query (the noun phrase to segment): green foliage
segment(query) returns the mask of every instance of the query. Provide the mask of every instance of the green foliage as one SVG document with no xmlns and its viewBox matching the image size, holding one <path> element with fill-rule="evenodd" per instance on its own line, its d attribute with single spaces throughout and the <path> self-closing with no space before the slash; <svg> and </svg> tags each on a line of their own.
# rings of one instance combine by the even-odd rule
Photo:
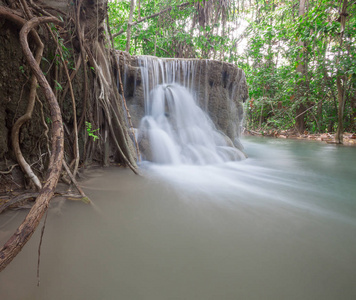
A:
<svg viewBox="0 0 356 300">
<path fill-rule="evenodd" d="M 74 64 L 73 57 L 72 59 L 71 51 L 65 46 L 64 41 L 65 41 L 60 35 L 56 27 L 51 23 L 49 24 L 51 24 L 50 28 L 57 40 L 62 53 L 62 56 L 58 53 L 55 54 L 55 59 L 56 57 L 55 63 L 58 65 L 62 63 L 68 64 L 67 65 L 68 67 L 73 70 L 75 69 Z M 49 63 L 49 61 L 45 58 L 43 59 Z"/>
<path fill-rule="evenodd" d="M 337 122 L 338 100 L 337 78 L 341 78 L 342 83 L 345 88 L 345 115 L 344 126 L 346 130 L 356 131 L 356 37 L 356 3 L 352 2 L 348 4 L 346 26 L 343 32 L 340 21 L 341 1 L 325 0 L 309 0 L 305 14 L 299 17 L 299 1 L 291 0 L 282 1 L 238 0 L 225 1 L 221 0 L 191 0 L 188 4 L 181 6 L 185 0 L 140 0 L 140 8 L 136 5 L 133 16 L 133 22 L 138 22 L 131 30 L 130 53 L 163 57 L 174 57 L 220 59 L 237 65 L 245 71 L 249 87 L 249 100 L 246 106 L 247 125 L 255 130 L 267 128 L 280 129 L 294 129 L 300 108 L 305 108 L 302 117 L 309 132 L 317 132 L 334 131 Z M 126 32 L 130 9 L 130 1 L 115 0 L 108 2 L 110 26 L 113 35 L 123 30 L 123 33 L 114 38 L 115 47 L 120 50 L 126 50 Z M 164 10 L 167 11 L 152 18 L 147 18 Z M 139 21 L 146 18 L 143 23 Z"/>
<path fill-rule="evenodd" d="M 271 6 L 260 7 L 260 14 L 253 17 L 247 30 L 248 34 L 248 43 L 244 53 L 239 57 L 238 64 L 245 70 L 249 87 L 250 101 L 246 108 L 247 114 L 247 125 L 255 130 L 271 128 L 276 129 L 295 129 L 298 108 L 303 107 L 305 112 L 303 116 L 306 124 L 306 130 L 310 132 L 317 132 L 334 131 L 337 120 L 338 92 L 336 84 L 336 78 L 341 76 L 345 91 L 346 102 L 344 126 L 347 130 L 356 131 L 352 106 L 355 102 L 356 46 L 356 20 L 355 16 L 356 4 L 349 3 L 348 16 L 342 44 L 340 41 L 341 26 L 339 20 L 340 4 L 330 0 L 309 1 L 309 8 L 303 16 L 298 15 L 298 4 L 294 1 L 284 1 Z M 305 71 L 300 72 L 298 67 Z"/>
<path fill-rule="evenodd" d="M 24 66 L 21 65 L 19 68 L 19 69 L 23 75 L 24 74 L 25 74 Z"/>
<path fill-rule="evenodd" d="M 96 139 L 100 139 L 99 138 L 95 133 L 95 132 L 99 131 L 100 128 L 98 128 L 94 130 L 92 129 L 92 125 L 91 123 L 86 121 L 85 124 L 86 124 L 86 128 L 88 136 L 93 138 L 93 139 L 95 143 Z"/>
<path fill-rule="evenodd" d="M 223 52 L 228 52 L 232 45 L 233 41 L 228 38 L 226 33 L 235 25 L 227 20 L 233 21 L 233 14 L 227 15 L 226 9 L 233 10 L 233 4 L 227 7 L 220 5 L 225 1 L 213 0 L 194 0 L 188 1 L 176 0 L 172 1 L 154 0 L 142 0 L 140 3 L 140 11 L 136 5 L 133 18 L 134 22 L 165 10 L 165 12 L 153 18 L 146 19 L 145 22 L 139 23 L 132 28 L 130 48 L 130 54 L 153 55 L 164 57 L 192 57 L 209 58 L 212 56 L 216 58 L 223 57 Z M 118 31 L 123 30 L 124 33 L 114 38 L 115 48 L 125 51 L 126 47 L 126 39 L 127 21 L 129 17 L 130 5 L 129 1 L 114 0 L 109 3 L 110 26 L 114 36 Z M 210 12 L 205 15 L 199 12 L 203 7 Z M 237 1 L 231 1 L 232 4 Z"/>
<path fill-rule="evenodd" d="M 54 79 L 55 85 L 55 89 L 58 91 L 62 91 L 63 89 L 63 88 L 59 82 L 55 80 Z"/>
</svg>

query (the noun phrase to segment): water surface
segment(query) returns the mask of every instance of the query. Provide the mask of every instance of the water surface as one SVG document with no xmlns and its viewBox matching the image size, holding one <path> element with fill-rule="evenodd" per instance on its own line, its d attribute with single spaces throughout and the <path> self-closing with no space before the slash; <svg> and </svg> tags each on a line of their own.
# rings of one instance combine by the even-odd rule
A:
<svg viewBox="0 0 356 300">
<path fill-rule="evenodd" d="M 143 164 L 141 168 L 144 176 L 138 177 L 128 170 L 117 168 L 90 171 L 82 186 L 95 205 L 57 199 L 52 202 L 47 221 L 41 252 L 41 286 L 37 287 L 36 271 L 39 230 L 12 263 L 0 275 L 0 299 L 61 300 L 65 299 L 82 300 L 114 299 L 145 300 L 190 299 L 194 300 L 279 299 L 344 299 L 356 299 L 356 201 L 355 190 L 356 168 L 356 148 L 340 147 L 311 142 L 253 138 L 243 140 L 248 159 L 243 161 L 201 166 L 180 165 L 174 166 Z M 26 212 L 9 212 L 0 217 L 0 242 L 6 241 L 23 218 Z"/>
</svg>

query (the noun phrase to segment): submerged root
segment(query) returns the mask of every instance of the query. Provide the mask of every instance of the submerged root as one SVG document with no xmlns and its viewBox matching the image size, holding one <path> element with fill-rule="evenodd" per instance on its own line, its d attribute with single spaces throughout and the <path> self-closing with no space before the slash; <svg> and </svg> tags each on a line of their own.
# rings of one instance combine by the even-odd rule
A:
<svg viewBox="0 0 356 300">
<path fill-rule="evenodd" d="M 8 200 L 0 206 L 0 214 L 4 211 L 9 208 L 20 207 L 22 206 L 30 200 L 34 200 L 38 197 L 39 193 L 37 192 L 28 192 L 16 196 Z"/>
<path fill-rule="evenodd" d="M 75 186 L 78 191 L 82 197 L 82 198 L 89 199 L 85 194 L 78 184 L 75 178 L 74 174 L 71 173 L 69 168 L 66 162 L 65 161 L 64 159 L 63 162 L 63 166 L 65 170 L 70 178 L 72 182 Z"/>
<path fill-rule="evenodd" d="M 52 197 L 60 175 L 64 150 L 63 145 L 64 141 L 63 136 L 63 130 L 61 114 L 59 106 L 52 90 L 30 49 L 27 38 L 30 31 L 41 23 L 46 23 L 51 22 L 57 24 L 63 23 L 56 18 L 50 17 L 43 17 L 41 18 L 33 18 L 24 25 L 20 32 L 20 41 L 24 54 L 44 93 L 50 107 L 52 118 L 52 150 L 50 158 L 49 167 L 50 172 L 42 189 L 41 189 L 34 205 L 22 223 L 17 230 L 0 250 L 0 271 L 5 268 L 20 251 L 30 238 L 37 227 L 43 215 L 47 210 L 49 202 Z"/>
<path fill-rule="evenodd" d="M 29 102 L 25 115 L 18 119 L 12 129 L 13 148 L 23 172 L 31 178 L 38 190 L 1 201 L 0 212 L 31 199 L 37 198 L 25 219 L 12 236 L 0 250 L 0 271 L 6 267 L 18 253 L 30 238 L 47 210 L 51 199 L 55 193 L 58 180 L 64 168 L 67 177 L 78 191 L 80 195 L 72 193 L 57 194 L 68 198 L 79 199 L 86 203 L 91 202 L 77 183 L 76 176 L 80 162 L 80 152 L 83 159 L 85 163 L 89 156 L 99 160 L 98 156 L 102 154 L 100 146 L 110 150 L 110 146 L 114 145 L 118 154 L 116 160 L 129 168 L 138 175 L 134 148 L 127 129 L 124 115 L 120 103 L 119 92 L 113 88 L 116 80 L 113 71 L 113 67 L 109 61 L 109 51 L 104 47 L 102 38 L 93 39 L 88 29 L 89 23 L 83 16 L 82 0 L 75 2 L 73 18 L 68 17 L 70 30 L 65 31 L 63 22 L 46 11 L 44 5 L 38 6 L 32 1 L 21 0 L 15 3 L 15 7 L 22 7 L 23 14 L 0 5 L 0 16 L 20 28 L 20 41 L 24 56 L 32 72 Z M 66 77 L 66 86 L 61 98 L 63 108 L 70 107 L 66 94 L 69 90 L 73 116 L 73 128 L 68 125 L 67 162 L 74 158 L 70 167 L 64 160 L 64 126 L 60 108 L 56 95 L 62 92 L 52 89 L 39 65 L 42 57 L 43 45 L 36 29 L 40 24 L 54 23 L 62 39 L 66 39 L 70 35 L 69 41 L 75 38 L 79 41 L 80 55 L 76 62 L 76 69 L 70 75 L 60 46 L 57 41 L 57 52 L 61 58 L 54 78 L 57 82 Z M 42 166 L 48 165 L 48 173 L 44 183 L 39 180 L 23 157 L 19 143 L 19 133 L 22 125 L 31 118 L 36 100 L 39 104 L 39 124 L 43 125 L 44 131 L 35 146 L 41 154 L 45 146 L 49 155 L 49 163 L 42 162 Z M 80 131 L 85 121 L 89 121 L 96 125 L 104 127 L 106 142 L 101 144 L 93 140 L 88 140 L 88 135 Z M 78 71 L 79 67 L 83 68 L 83 92 L 81 96 L 83 108 L 78 125 L 75 97 L 78 93 L 72 85 L 73 80 Z M 43 105 L 37 94 L 37 85 L 40 86 L 47 103 Z M 56 42 L 56 35 L 50 29 L 41 31 L 48 40 L 48 31 Z M 95 103 L 89 103 L 89 93 L 98 96 Z M 28 35 L 31 35 L 33 44 L 30 48 L 35 50 L 35 58 L 29 47 Z M 11 169 L 0 171 L 1 175 L 10 174 L 16 165 L 12 165 Z M 79 151 L 79 140 L 83 136 L 83 153 Z M 46 112 L 49 107 L 51 118 L 47 121 Z M 88 62 L 94 72 L 87 72 Z M 47 17 L 33 17 L 35 13 Z M 89 84 L 89 80 L 93 80 L 93 89 Z M 60 11 L 61 16 L 69 16 Z M 24 14 L 29 21 L 24 20 Z M 54 65 L 54 59 L 49 69 Z"/>
</svg>

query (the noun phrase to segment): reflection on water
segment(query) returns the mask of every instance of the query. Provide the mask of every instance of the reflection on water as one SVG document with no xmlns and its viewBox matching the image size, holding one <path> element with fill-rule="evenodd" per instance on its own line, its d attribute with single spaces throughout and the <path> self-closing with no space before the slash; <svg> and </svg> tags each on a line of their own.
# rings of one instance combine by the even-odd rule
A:
<svg viewBox="0 0 356 300">
<path fill-rule="evenodd" d="M 95 204 L 91 207 L 78 202 L 66 202 L 58 199 L 52 202 L 41 251 L 41 286 L 37 288 L 36 271 L 39 230 L 19 255 L 0 275 L 0 299 L 62 300 L 135 299 L 155 300 L 179 299 L 257 299 L 356 299 L 356 198 L 355 193 L 356 163 L 356 148 L 338 147 L 309 142 L 250 138 L 242 141 L 250 159 L 211 166 L 160 166 L 149 164 L 142 164 L 144 176 L 138 177 L 127 170 L 113 168 L 93 171 L 82 185 Z M 4 242 L 23 218 L 24 212 L 10 212 L 0 217 L 0 239 Z"/>
</svg>

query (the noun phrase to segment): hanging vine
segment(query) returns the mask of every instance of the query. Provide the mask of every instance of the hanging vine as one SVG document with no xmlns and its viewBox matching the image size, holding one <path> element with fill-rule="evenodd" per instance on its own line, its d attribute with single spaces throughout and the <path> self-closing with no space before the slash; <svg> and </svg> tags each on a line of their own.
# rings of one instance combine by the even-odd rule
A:
<svg viewBox="0 0 356 300">
<path fill-rule="evenodd" d="M 29 91 L 27 109 L 24 115 L 18 118 L 11 129 L 12 150 L 16 155 L 17 163 L 39 192 L 27 192 L 28 199 L 36 197 L 36 201 L 24 221 L 0 250 L 0 271 L 6 267 L 22 248 L 33 233 L 47 209 L 61 176 L 66 183 L 68 176 L 79 192 L 78 197 L 87 198 L 76 181 L 76 177 L 80 165 L 93 159 L 108 165 L 110 159 L 130 168 L 133 172 L 137 173 L 135 146 L 130 137 L 120 102 L 120 95 L 116 88 L 112 62 L 116 59 L 107 47 L 105 30 L 103 24 L 106 17 L 106 0 L 96 1 L 80 0 L 66 11 L 25 0 L 17 2 L 11 0 L 0 7 L 0 17 L 20 30 L 19 38 L 24 57 L 32 73 L 29 83 Z M 33 112 L 37 105 L 38 112 L 38 124 L 42 124 L 44 138 L 38 141 L 39 149 L 43 148 L 49 156 L 49 161 L 38 160 L 43 165 L 37 170 L 32 170 L 28 154 L 22 153 L 20 136 L 23 125 L 33 122 Z M 89 138 L 86 128 L 82 126 L 86 121 L 97 128 L 96 139 Z M 4 204 L 0 204 L 0 212 L 9 207 L 12 199 L 10 197 Z M 14 163 L 8 171 L 0 173 L 1 177 L 9 174 L 18 165 Z M 41 68 L 41 61 L 47 61 L 50 67 L 44 72 Z M 43 53 L 47 54 L 54 53 L 50 59 L 46 58 Z M 50 117 L 46 117 L 46 111 L 50 111 Z M 37 85 L 41 86 L 41 91 L 37 90 Z M 64 140 L 64 130 L 68 138 Z M 77 91 L 83 86 L 82 92 Z M 54 41 L 55 48 L 51 50 Z M 50 129 L 51 135 L 47 134 Z"/>
</svg>

